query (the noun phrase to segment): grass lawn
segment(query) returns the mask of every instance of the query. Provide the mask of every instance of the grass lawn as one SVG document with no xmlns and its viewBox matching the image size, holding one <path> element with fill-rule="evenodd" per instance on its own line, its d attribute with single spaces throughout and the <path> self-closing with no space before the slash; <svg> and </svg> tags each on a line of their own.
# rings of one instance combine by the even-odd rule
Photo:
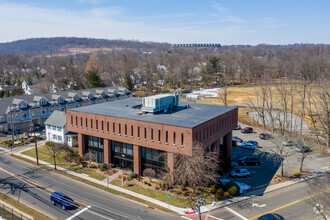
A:
<svg viewBox="0 0 330 220">
<path fill-rule="evenodd" d="M 64 158 L 66 157 L 67 153 L 68 152 L 63 151 L 57 156 L 56 160 L 56 164 L 61 167 L 69 170 L 74 172 L 86 174 L 93 178 L 100 180 L 104 180 L 107 176 L 108 175 L 103 175 L 99 173 L 94 169 L 88 168 L 82 168 L 81 165 L 75 163 L 71 163 L 67 162 Z M 42 146 L 38 147 L 38 155 L 40 160 L 53 164 L 53 159 L 47 148 L 46 144 Z M 32 149 L 22 152 L 22 154 L 33 157 L 35 158 L 36 156 L 35 152 L 35 148 L 32 148 Z M 78 151 L 78 148 L 74 148 L 75 151 Z"/>
<path fill-rule="evenodd" d="M 190 207 L 193 205 L 192 201 L 188 199 L 178 198 L 172 195 L 172 199 L 167 198 L 168 193 L 164 192 L 160 190 L 153 190 L 147 189 L 141 186 L 130 181 L 127 181 L 127 186 L 124 185 L 124 189 L 130 190 L 137 193 L 150 197 L 169 204 L 175 206 L 183 208 Z M 117 179 L 111 182 L 113 185 L 121 187 L 123 185 L 122 184 L 121 180 Z"/>
<path fill-rule="evenodd" d="M 16 208 L 22 212 L 27 214 L 33 217 L 35 218 L 33 219 L 44 220 L 48 220 L 52 219 L 52 218 L 45 215 L 44 214 L 37 211 L 21 203 L 18 203 L 17 200 L 14 199 L 0 192 L 0 200 L 1 200 L 12 206 Z"/>
</svg>

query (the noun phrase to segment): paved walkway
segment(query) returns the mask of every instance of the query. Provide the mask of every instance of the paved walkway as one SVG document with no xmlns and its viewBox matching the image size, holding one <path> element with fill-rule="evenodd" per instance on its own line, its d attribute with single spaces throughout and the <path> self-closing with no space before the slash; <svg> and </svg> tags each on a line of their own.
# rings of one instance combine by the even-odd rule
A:
<svg viewBox="0 0 330 220">
<path fill-rule="evenodd" d="M 264 187 L 250 192 L 242 196 L 232 198 L 222 201 L 217 202 L 215 206 L 207 205 L 200 208 L 202 213 L 228 205 L 232 203 L 239 202 L 250 198 L 259 195 L 283 188 L 284 187 L 292 185 L 303 181 L 307 179 L 312 178 L 322 173 L 321 171 L 319 172 L 314 172 L 307 176 L 278 184 Z M 186 209 L 178 207 L 171 205 L 170 208 L 167 203 L 145 196 L 131 191 L 120 187 L 109 184 L 108 187 L 117 191 L 128 194 L 137 198 L 139 198 L 157 205 L 171 210 L 182 215 L 191 210 L 190 208 L 186 208 Z M 85 174 L 82 174 L 71 171 L 58 166 L 57 165 L 57 169 L 70 174 L 90 181 L 106 187 L 107 185 L 106 181 L 102 181 L 92 178 Z M 36 160 L 35 158 L 22 154 L 19 152 L 14 152 L 15 155 L 34 161 Z M 43 161 L 39 160 L 39 163 L 45 165 L 54 169 L 54 165 L 48 163 Z M 328 166 L 327 169 L 322 170 L 323 172 L 329 170 Z M 3 150 L 8 151 L 8 148 Z"/>
<path fill-rule="evenodd" d="M 104 179 L 103 182 L 107 182 L 107 181 L 109 177 L 109 183 L 110 183 L 114 180 L 118 178 L 119 176 L 124 174 L 125 173 L 121 170 L 119 170 L 119 171 L 111 175 L 107 178 Z"/>
</svg>

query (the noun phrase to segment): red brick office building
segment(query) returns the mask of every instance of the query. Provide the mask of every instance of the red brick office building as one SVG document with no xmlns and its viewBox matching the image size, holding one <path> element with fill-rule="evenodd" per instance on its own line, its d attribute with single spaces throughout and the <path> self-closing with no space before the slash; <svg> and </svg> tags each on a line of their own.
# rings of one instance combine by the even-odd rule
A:
<svg viewBox="0 0 330 220">
<path fill-rule="evenodd" d="M 80 157 L 87 153 L 91 153 L 95 154 L 97 163 L 115 164 L 113 166 L 131 170 L 140 174 L 147 168 L 152 168 L 156 170 L 162 169 L 166 166 L 164 160 L 159 156 L 165 152 L 167 153 L 167 166 L 173 171 L 173 154 L 176 153 L 188 155 L 192 155 L 192 146 L 194 142 L 200 142 L 206 146 L 215 147 L 223 155 L 231 157 L 232 131 L 237 125 L 238 115 L 238 109 L 234 107 L 189 103 L 179 103 L 177 95 L 168 94 L 166 95 L 158 95 L 145 98 L 129 98 L 112 102 L 99 104 L 67 110 L 67 130 L 78 133 L 78 144 Z"/>
</svg>

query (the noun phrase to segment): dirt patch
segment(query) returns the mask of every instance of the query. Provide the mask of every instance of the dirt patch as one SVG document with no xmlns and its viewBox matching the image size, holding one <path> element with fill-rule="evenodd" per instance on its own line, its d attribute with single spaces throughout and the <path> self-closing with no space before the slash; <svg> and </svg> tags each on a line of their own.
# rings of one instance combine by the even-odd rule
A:
<svg viewBox="0 0 330 220">
<path fill-rule="evenodd" d="M 276 174 L 273 178 L 269 185 L 273 185 L 284 182 L 299 178 L 305 176 L 309 175 L 310 173 L 311 172 L 304 171 L 300 172 L 296 170 L 293 170 L 291 175 L 289 176 L 283 176 L 283 178 L 280 174 Z"/>
</svg>

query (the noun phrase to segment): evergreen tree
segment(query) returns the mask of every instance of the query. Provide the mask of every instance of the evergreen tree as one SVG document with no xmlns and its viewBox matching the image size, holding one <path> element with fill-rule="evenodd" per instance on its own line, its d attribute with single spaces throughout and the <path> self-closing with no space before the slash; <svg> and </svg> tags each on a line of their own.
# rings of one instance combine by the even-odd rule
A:
<svg viewBox="0 0 330 220">
<path fill-rule="evenodd" d="M 134 87 L 134 85 L 131 78 L 129 73 L 126 73 L 124 77 L 124 85 L 130 92 Z"/>
<path fill-rule="evenodd" d="M 91 88 L 103 87 L 104 85 L 103 81 L 101 79 L 97 69 L 90 69 L 92 70 L 88 70 L 86 74 L 85 73 L 86 82 L 89 86 Z"/>
</svg>

